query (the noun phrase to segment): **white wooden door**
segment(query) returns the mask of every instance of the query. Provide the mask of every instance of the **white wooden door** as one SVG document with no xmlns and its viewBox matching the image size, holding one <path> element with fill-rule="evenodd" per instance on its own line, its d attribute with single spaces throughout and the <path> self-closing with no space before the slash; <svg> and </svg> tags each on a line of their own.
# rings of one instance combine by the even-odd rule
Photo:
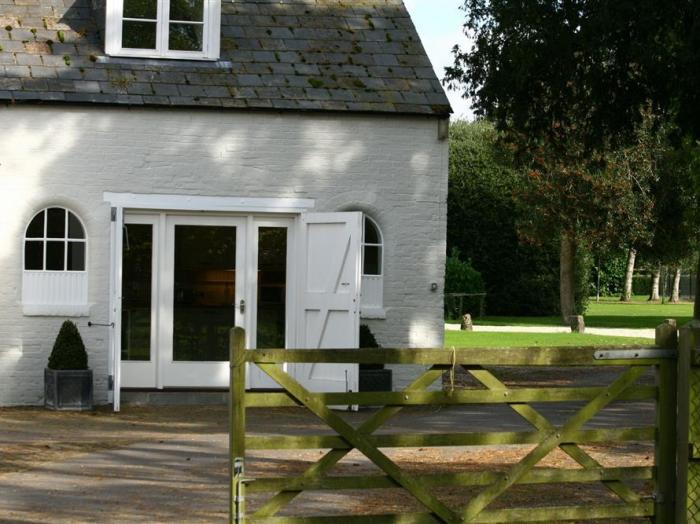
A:
<svg viewBox="0 0 700 524">
<path fill-rule="evenodd" d="M 299 285 L 299 323 L 297 333 L 297 347 L 301 349 L 332 349 L 357 348 L 359 344 L 359 305 L 361 277 L 361 258 L 362 212 L 343 213 L 313 213 L 303 214 L 300 221 L 298 277 Z M 311 391 L 324 392 L 358 391 L 358 364 L 296 364 L 294 371 L 295 378 Z"/>
<path fill-rule="evenodd" d="M 148 215 L 126 214 L 124 218 L 121 258 L 121 290 L 120 299 L 121 309 L 120 320 L 121 388 L 157 388 L 156 371 L 158 339 L 157 334 L 158 306 L 159 229 L 160 217 L 154 214 Z"/>
<path fill-rule="evenodd" d="M 164 269 L 161 273 L 159 343 L 160 356 L 158 373 L 162 387 L 227 387 L 229 383 L 228 333 L 232 326 L 245 327 L 247 313 L 245 268 L 246 218 L 207 216 L 200 217 L 171 215 L 167 217 L 166 228 Z"/>
</svg>

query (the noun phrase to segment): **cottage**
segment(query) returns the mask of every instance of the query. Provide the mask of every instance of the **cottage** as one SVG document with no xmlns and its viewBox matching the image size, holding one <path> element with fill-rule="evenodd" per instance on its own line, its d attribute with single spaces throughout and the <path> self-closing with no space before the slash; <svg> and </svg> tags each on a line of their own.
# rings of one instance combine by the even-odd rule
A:
<svg viewBox="0 0 700 524">
<path fill-rule="evenodd" d="M 246 328 L 249 347 L 357 347 L 359 324 L 368 324 L 383 346 L 436 346 L 441 345 L 447 180 L 447 129 L 450 107 L 401 0 L 62 0 L 6 0 L 0 11 L 0 405 L 29 405 L 43 402 L 43 370 L 60 323 L 67 317 L 77 322 L 89 350 L 89 363 L 95 374 L 95 400 L 118 407 L 124 389 L 223 388 L 228 384 L 227 333 L 233 324 Z M 357 370 L 351 366 L 298 366 L 289 370 L 309 388 L 340 391 L 357 389 Z M 255 368 L 247 377 L 251 389 L 275 386 Z"/>
</svg>

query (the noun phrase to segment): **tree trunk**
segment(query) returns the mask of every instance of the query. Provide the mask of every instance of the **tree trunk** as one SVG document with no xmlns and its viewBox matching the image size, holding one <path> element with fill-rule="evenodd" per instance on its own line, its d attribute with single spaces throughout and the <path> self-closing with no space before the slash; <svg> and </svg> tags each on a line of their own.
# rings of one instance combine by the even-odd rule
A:
<svg viewBox="0 0 700 524">
<path fill-rule="evenodd" d="M 630 248 L 629 252 L 624 285 L 623 293 L 621 297 L 621 301 L 625 302 L 629 302 L 632 298 L 633 288 L 633 280 L 636 257 L 637 252 L 635 248 Z"/>
<path fill-rule="evenodd" d="M 682 271 L 680 266 L 677 266 L 674 273 L 674 277 L 672 291 L 670 299 L 670 303 L 676 303 L 680 302 L 680 289 L 681 275 Z"/>
<path fill-rule="evenodd" d="M 655 270 L 652 276 L 652 280 L 651 293 L 648 301 L 656 301 L 660 300 L 659 288 L 660 284 L 661 272 L 661 266 L 659 265 Z"/>
<path fill-rule="evenodd" d="M 568 234 L 564 233 L 561 240 L 560 259 L 560 305 L 562 318 L 564 325 L 569 325 L 569 318 L 576 313 L 575 308 L 575 264 L 577 247 L 575 238 Z"/>
</svg>

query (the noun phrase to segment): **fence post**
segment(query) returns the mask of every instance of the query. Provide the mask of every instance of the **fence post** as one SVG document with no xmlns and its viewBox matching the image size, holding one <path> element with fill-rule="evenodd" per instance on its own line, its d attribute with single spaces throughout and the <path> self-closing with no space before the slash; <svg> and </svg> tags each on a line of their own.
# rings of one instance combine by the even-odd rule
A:
<svg viewBox="0 0 700 524">
<path fill-rule="evenodd" d="M 676 444 L 677 364 L 675 360 L 669 358 L 657 366 L 657 378 L 659 393 L 656 418 L 657 434 L 655 450 L 655 462 L 657 466 L 657 472 L 655 498 L 655 523 L 673 523 L 675 506 L 674 502 L 676 487 Z M 677 325 L 675 320 L 667 320 L 656 328 L 656 346 L 663 349 L 676 349 L 678 345 Z"/>
<path fill-rule="evenodd" d="M 675 515 L 677 523 L 696 522 L 700 519 L 700 351 L 700 321 L 695 320 L 680 329 L 679 358 L 677 436 L 678 460 L 676 500 L 676 510 Z"/>
<path fill-rule="evenodd" d="M 244 475 L 245 457 L 245 384 L 246 373 L 245 352 L 245 329 L 236 327 L 230 330 L 229 349 L 230 359 L 229 428 L 229 475 L 230 479 L 229 500 L 229 523 L 239 523 L 243 522 L 245 514 Z"/>
</svg>

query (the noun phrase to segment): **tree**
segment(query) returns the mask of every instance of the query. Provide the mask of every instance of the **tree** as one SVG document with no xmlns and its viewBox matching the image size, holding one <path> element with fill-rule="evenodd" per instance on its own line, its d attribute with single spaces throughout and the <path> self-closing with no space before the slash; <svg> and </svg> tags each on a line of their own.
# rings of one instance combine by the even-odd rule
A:
<svg viewBox="0 0 700 524">
<path fill-rule="evenodd" d="M 517 229 L 519 211 L 513 195 L 521 176 L 516 172 L 512 153 L 499 138 L 499 134 L 491 123 L 482 120 L 474 122 L 457 121 L 452 124 L 450 134 L 448 213 L 448 252 L 457 247 L 465 259 L 469 259 L 483 277 L 487 293 L 486 306 L 489 314 L 512 315 L 551 315 L 558 313 L 558 272 L 553 270 L 558 260 L 558 244 L 550 241 L 538 246 L 532 244 L 519 237 Z M 582 252 L 577 259 L 576 301 L 579 309 L 588 295 L 588 283 L 584 280 L 586 261 Z"/>
<path fill-rule="evenodd" d="M 630 144 L 648 106 L 654 113 L 668 111 L 677 122 L 682 132 L 695 137 L 700 136 L 700 95 L 696 89 L 700 68 L 700 8 L 695 1 L 647 0 L 546 0 L 535 2 L 514 2 L 506 0 L 467 0 L 465 30 L 474 41 L 473 49 L 465 51 L 455 47 L 455 65 L 447 70 L 448 84 L 473 98 L 475 113 L 493 120 L 499 129 L 512 134 L 521 151 L 535 163 L 532 178 L 543 180 L 544 197 L 555 203 L 557 194 L 561 196 L 562 212 L 560 231 L 562 242 L 562 313 L 566 316 L 568 284 L 564 281 L 570 273 L 570 255 L 577 247 L 574 231 L 588 233 L 598 231 L 594 214 L 587 214 L 579 183 L 583 180 L 602 190 L 615 181 L 604 176 L 609 170 L 600 167 L 608 152 L 622 144 Z M 598 209 L 605 216 L 609 210 L 622 211 L 617 218 L 636 216 L 634 210 L 618 207 Z M 543 206 L 554 216 L 558 213 L 555 206 Z M 617 222 L 617 228 L 630 225 L 623 220 Z M 700 318 L 700 296 L 695 310 Z"/>
<path fill-rule="evenodd" d="M 627 302 L 631 301 L 633 292 L 633 281 L 635 265 L 637 254 L 637 250 L 633 247 L 629 249 L 626 268 L 623 292 L 621 296 L 621 301 Z"/>
</svg>

